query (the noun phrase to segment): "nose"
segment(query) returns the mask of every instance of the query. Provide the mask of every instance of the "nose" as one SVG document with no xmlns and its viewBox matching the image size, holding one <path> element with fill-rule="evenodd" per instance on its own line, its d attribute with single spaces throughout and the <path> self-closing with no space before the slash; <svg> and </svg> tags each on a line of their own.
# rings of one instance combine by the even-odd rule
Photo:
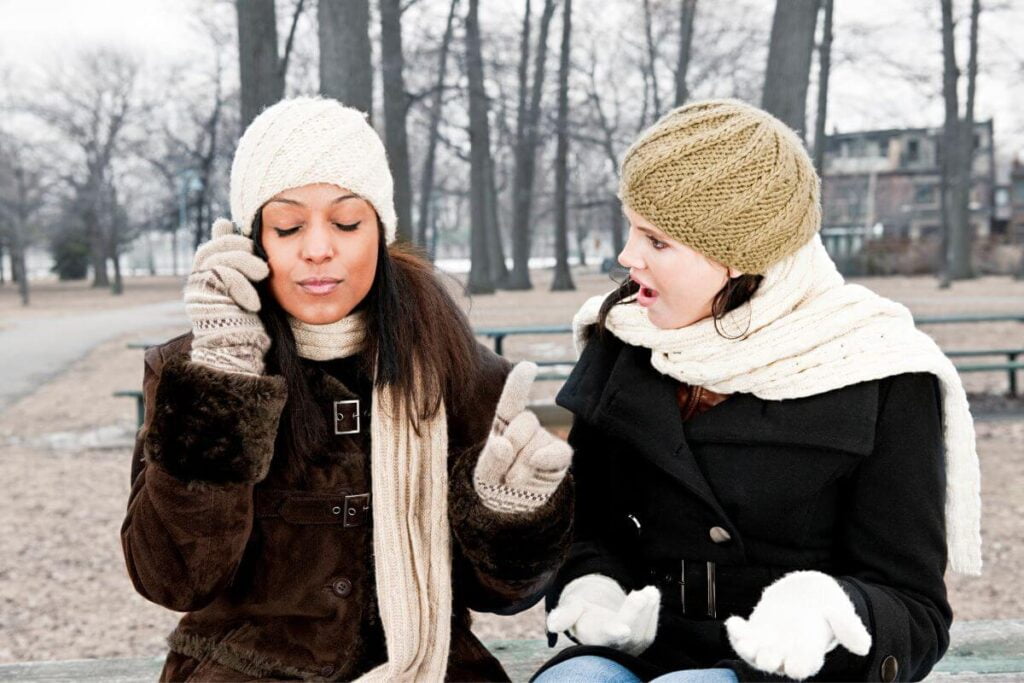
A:
<svg viewBox="0 0 1024 683">
<path fill-rule="evenodd" d="M 643 269 L 645 264 L 640 254 L 638 242 L 638 231 L 630 229 L 628 239 L 622 250 L 617 257 L 619 264 L 628 269 Z"/>
<path fill-rule="evenodd" d="M 310 223 L 309 229 L 303 231 L 303 239 L 301 249 L 301 256 L 303 260 L 313 264 L 321 264 L 330 260 L 334 255 L 334 248 L 331 238 L 330 227 L 319 220 Z"/>
</svg>

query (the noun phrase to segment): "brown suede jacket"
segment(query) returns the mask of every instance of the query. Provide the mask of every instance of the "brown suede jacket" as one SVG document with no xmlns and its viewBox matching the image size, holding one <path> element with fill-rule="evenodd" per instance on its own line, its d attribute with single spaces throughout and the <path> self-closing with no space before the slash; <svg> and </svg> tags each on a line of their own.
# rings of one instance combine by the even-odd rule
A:
<svg viewBox="0 0 1024 683">
<path fill-rule="evenodd" d="M 131 494 L 121 536 L 129 575 L 139 593 L 157 604 L 186 613 L 170 638 L 162 680 L 353 679 L 387 659 L 376 599 L 372 550 L 369 449 L 370 384 L 351 360 L 306 364 L 314 394 L 329 418 L 335 419 L 335 402 L 341 402 L 343 418 L 351 422 L 359 411 L 360 430 L 337 436 L 317 454 L 296 454 L 275 438 L 287 391 L 282 377 L 226 374 L 189 362 L 190 334 L 147 351 L 144 384 L 146 412 L 133 457 Z M 453 566 L 453 622 L 447 680 L 508 680 L 500 665 L 471 632 L 469 609 L 511 614 L 536 603 L 567 552 L 572 516 L 572 484 L 569 476 L 544 506 L 529 514 L 513 515 L 495 512 L 483 506 L 471 483 L 472 470 L 489 431 L 509 363 L 480 346 L 480 371 L 475 385 L 467 387 L 458 405 L 448 407 L 450 500 Z"/>
</svg>

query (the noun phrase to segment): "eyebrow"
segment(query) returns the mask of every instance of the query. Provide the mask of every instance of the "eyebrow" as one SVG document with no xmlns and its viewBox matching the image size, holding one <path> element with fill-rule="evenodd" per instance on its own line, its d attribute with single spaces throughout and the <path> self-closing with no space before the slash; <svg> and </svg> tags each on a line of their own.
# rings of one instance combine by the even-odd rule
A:
<svg viewBox="0 0 1024 683">
<path fill-rule="evenodd" d="M 636 225 L 636 229 L 642 232 L 659 240 L 659 241 L 663 241 L 669 237 L 663 233 L 660 233 L 653 230 L 644 226 Z"/>
<path fill-rule="evenodd" d="M 273 198 L 267 202 L 268 204 L 277 202 L 295 206 L 306 206 L 301 202 L 296 200 L 285 198 Z M 333 205 L 349 199 L 358 198 L 357 195 L 351 194 L 336 197 L 331 203 Z"/>
</svg>

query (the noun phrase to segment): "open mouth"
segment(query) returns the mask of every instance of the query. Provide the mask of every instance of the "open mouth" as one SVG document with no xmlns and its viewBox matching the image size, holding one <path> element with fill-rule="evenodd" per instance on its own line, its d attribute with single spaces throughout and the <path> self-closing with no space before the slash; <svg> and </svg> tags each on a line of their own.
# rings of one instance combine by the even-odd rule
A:
<svg viewBox="0 0 1024 683">
<path fill-rule="evenodd" d="M 642 306 L 649 306 L 655 302 L 658 296 L 658 292 L 651 288 L 641 285 L 637 297 L 637 302 Z"/>
</svg>

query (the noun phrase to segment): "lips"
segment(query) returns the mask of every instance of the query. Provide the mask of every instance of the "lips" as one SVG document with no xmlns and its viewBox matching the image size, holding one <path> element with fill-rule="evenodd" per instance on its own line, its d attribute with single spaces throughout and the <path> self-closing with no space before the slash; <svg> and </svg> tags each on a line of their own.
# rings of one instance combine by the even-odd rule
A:
<svg viewBox="0 0 1024 683">
<path fill-rule="evenodd" d="M 642 306 L 646 307 L 652 305 L 656 300 L 658 296 L 658 291 L 648 286 L 636 277 L 631 276 L 631 278 L 640 288 L 637 295 L 637 303 Z"/>
<path fill-rule="evenodd" d="M 296 283 L 306 292 L 313 295 L 320 296 L 328 294 L 336 288 L 341 281 L 337 278 L 323 277 L 314 277 L 305 279 Z"/>
</svg>

